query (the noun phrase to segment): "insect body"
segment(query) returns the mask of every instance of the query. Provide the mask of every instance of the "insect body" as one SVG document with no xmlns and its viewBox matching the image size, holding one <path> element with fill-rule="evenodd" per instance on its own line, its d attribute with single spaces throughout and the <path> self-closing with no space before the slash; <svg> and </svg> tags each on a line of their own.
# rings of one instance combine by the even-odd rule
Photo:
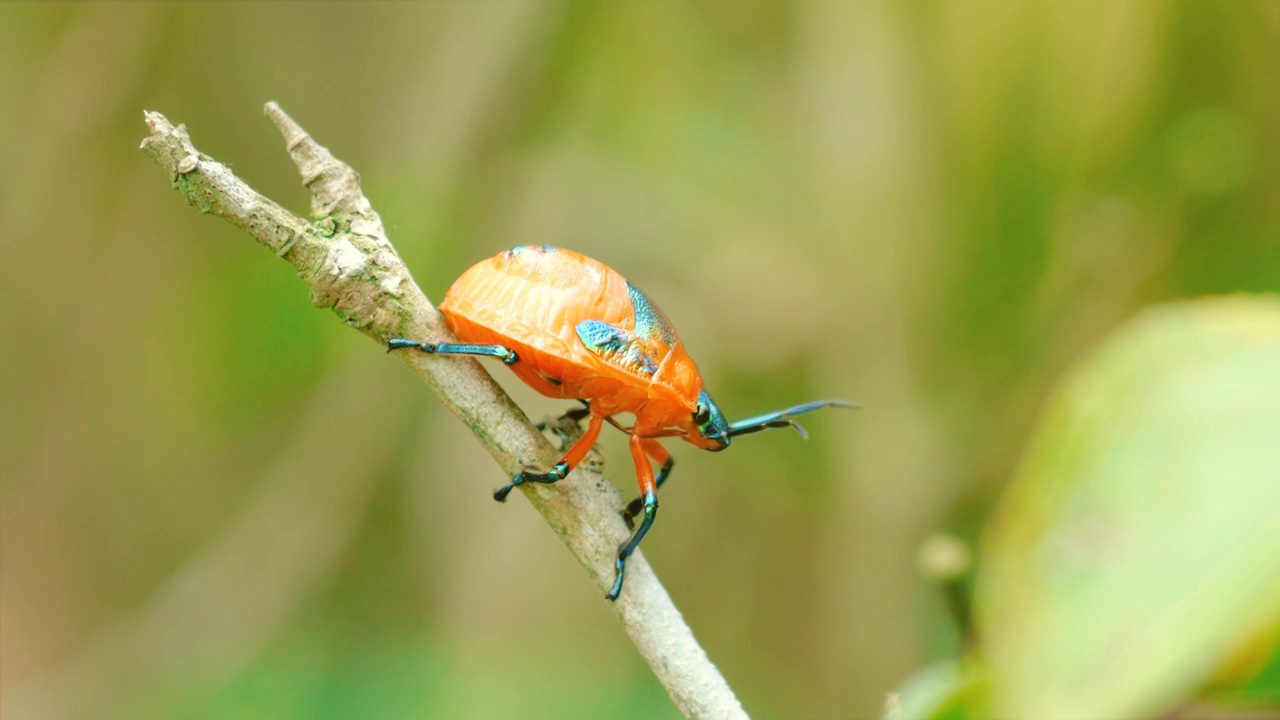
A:
<svg viewBox="0 0 1280 720">
<path fill-rule="evenodd" d="M 545 396 L 581 400 L 585 408 L 569 412 L 569 417 L 590 419 L 586 431 L 555 466 L 543 473 L 524 471 L 493 495 L 502 502 L 515 486 L 530 482 L 553 483 L 565 478 L 594 445 L 605 420 L 628 432 L 641 495 L 622 511 L 629 524 L 643 511 L 642 523 L 619 549 L 616 561 L 616 579 L 606 598 L 616 600 L 622 588 L 626 561 L 655 521 L 658 506 L 657 491 L 669 475 L 675 461 L 657 439 L 676 436 L 704 449 L 717 451 L 729 446 L 732 437 L 775 427 L 790 426 L 804 432 L 790 417 L 826 406 L 853 406 L 842 401 L 816 401 L 729 424 L 705 389 L 700 375 L 665 315 L 648 297 L 614 270 L 578 253 L 549 246 L 519 246 L 481 262 L 466 271 L 449 290 L 439 308 L 460 343 L 428 343 L 399 338 L 389 340 L 389 349 L 416 348 L 427 353 L 490 356 L 503 360 L 524 382 Z M 630 429 L 617 424 L 614 415 L 631 412 L 636 420 Z M 656 478 L 651 461 L 661 466 Z"/>
</svg>

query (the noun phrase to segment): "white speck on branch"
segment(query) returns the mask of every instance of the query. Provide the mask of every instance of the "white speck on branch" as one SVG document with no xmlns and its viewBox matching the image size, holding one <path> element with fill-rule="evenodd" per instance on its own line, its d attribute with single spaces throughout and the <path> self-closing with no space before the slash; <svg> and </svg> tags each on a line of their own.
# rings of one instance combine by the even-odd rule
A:
<svg viewBox="0 0 1280 720">
<path fill-rule="evenodd" d="M 380 219 L 360 188 L 358 174 L 316 142 L 275 103 L 267 103 L 264 113 L 276 124 L 311 196 L 311 221 L 302 219 L 252 189 L 221 163 L 196 151 L 184 126 L 174 126 L 160 113 L 144 112 L 151 133 L 140 148 L 166 172 L 172 184 L 194 208 L 230 221 L 291 264 L 309 287 L 313 304 L 334 310 L 344 322 L 384 345 L 391 336 L 446 342 L 453 339 L 439 314 L 415 283 L 387 237 Z M 613 607 L 629 637 L 686 718 L 742 718 L 747 716 L 730 688 L 701 647 L 640 552 L 628 559 L 626 586 Z M 509 477 L 528 467 L 549 467 L 559 459 L 558 454 L 476 361 L 402 352 L 393 356 L 407 364 L 456 416 L 469 426 Z M 619 491 L 589 468 L 581 467 L 556 485 L 525 484 L 519 488 L 587 571 L 601 595 L 613 583 L 615 549 L 629 536 L 619 512 L 622 505 Z"/>
</svg>

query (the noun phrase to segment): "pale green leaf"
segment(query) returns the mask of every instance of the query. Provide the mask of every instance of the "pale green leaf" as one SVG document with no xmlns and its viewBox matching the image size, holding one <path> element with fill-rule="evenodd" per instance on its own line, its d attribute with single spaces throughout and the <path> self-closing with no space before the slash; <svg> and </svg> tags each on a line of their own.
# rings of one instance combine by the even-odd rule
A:
<svg viewBox="0 0 1280 720">
<path fill-rule="evenodd" d="M 987 533 L 978 585 L 978 626 L 990 675 L 992 710 L 1000 718 L 1119 718 L 1160 714 L 1230 672 L 1243 673 L 1240 658 L 1266 658 L 1280 630 L 1280 299 L 1242 296 L 1170 305 L 1149 311 L 1116 333 L 1074 369 L 1047 406 L 1017 475 Z"/>
</svg>

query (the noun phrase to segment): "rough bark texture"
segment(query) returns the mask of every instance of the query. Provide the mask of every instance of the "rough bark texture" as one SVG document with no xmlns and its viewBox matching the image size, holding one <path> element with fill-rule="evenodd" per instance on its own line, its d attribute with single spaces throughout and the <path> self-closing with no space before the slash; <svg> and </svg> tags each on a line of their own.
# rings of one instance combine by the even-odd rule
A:
<svg viewBox="0 0 1280 720">
<path fill-rule="evenodd" d="M 258 240 L 297 269 L 316 306 L 333 309 L 344 322 L 383 344 L 393 336 L 446 342 L 452 338 L 439 313 L 420 290 L 389 241 L 379 217 L 361 191 L 357 173 L 318 144 L 274 103 L 269 102 L 264 110 L 283 135 L 288 150 L 312 196 L 312 220 L 301 219 L 249 187 L 222 164 L 195 149 L 184 126 L 174 126 L 160 113 L 144 113 L 151 132 L 140 148 L 168 174 L 174 187 L 199 211 L 222 217 Z M 628 559 L 626 585 L 614 608 L 628 635 L 686 717 L 715 718 L 746 717 L 740 703 L 700 646 L 641 553 Z M 556 451 L 476 361 L 407 352 L 395 354 L 472 430 L 508 476 L 526 467 L 548 467 L 558 460 Z M 613 583 L 615 549 L 629 534 L 620 516 L 621 495 L 596 472 L 581 467 L 555 486 L 523 485 L 520 489 L 580 562 L 602 593 Z"/>
</svg>

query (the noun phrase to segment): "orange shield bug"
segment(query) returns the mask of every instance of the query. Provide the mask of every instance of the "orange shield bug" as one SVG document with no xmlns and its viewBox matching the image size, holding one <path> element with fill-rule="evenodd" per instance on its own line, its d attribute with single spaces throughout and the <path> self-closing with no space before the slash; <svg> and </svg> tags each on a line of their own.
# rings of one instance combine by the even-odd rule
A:
<svg viewBox="0 0 1280 720">
<path fill-rule="evenodd" d="M 557 464 L 545 472 L 523 471 L 493 495 L 502 502 L 515 487 L 528 482 L 554 483 L 566 477 L 588 454 L 606 420 L 627 433 L 641 494 L 621 511 L 629 526 L 642 511 L 643 520 L 617 552 L 615 582 L 605 598 L 615 601 L 622 589 L 626 562 L 655 521 L 658 505 L 657 491 L 669 476 L 675 461 L 657 439 L 675 436 L 706 450 L 723 451 L 734 437 L 776 427 L 792 427 L 805 434 L 793 416 L 830 406 L 855 407 L 851 402 L 819 400 L 729 423 L 705 389 L 698 369 L 686 353 L 667 317 L 646 295 L 610 267 L 575 252 L 550 246 L 518 246 L 474 265 L 453 284 L 439 308 L 460 343 L 431 343 L 401 338 L 389 339 L 388 350 L 415 348 L 426 353 L 483 356 L 500 358 L 521 380 L 545 396 L 579 400 L 585 406 L 566 415 L 577 420 L 590 418 L 586 431 Z M 631 428 L 620 426 L 613 416 L 630 412 L 636 420 Z M 660 465 L 656 478 L 651 461 Z"/>
</svg>

